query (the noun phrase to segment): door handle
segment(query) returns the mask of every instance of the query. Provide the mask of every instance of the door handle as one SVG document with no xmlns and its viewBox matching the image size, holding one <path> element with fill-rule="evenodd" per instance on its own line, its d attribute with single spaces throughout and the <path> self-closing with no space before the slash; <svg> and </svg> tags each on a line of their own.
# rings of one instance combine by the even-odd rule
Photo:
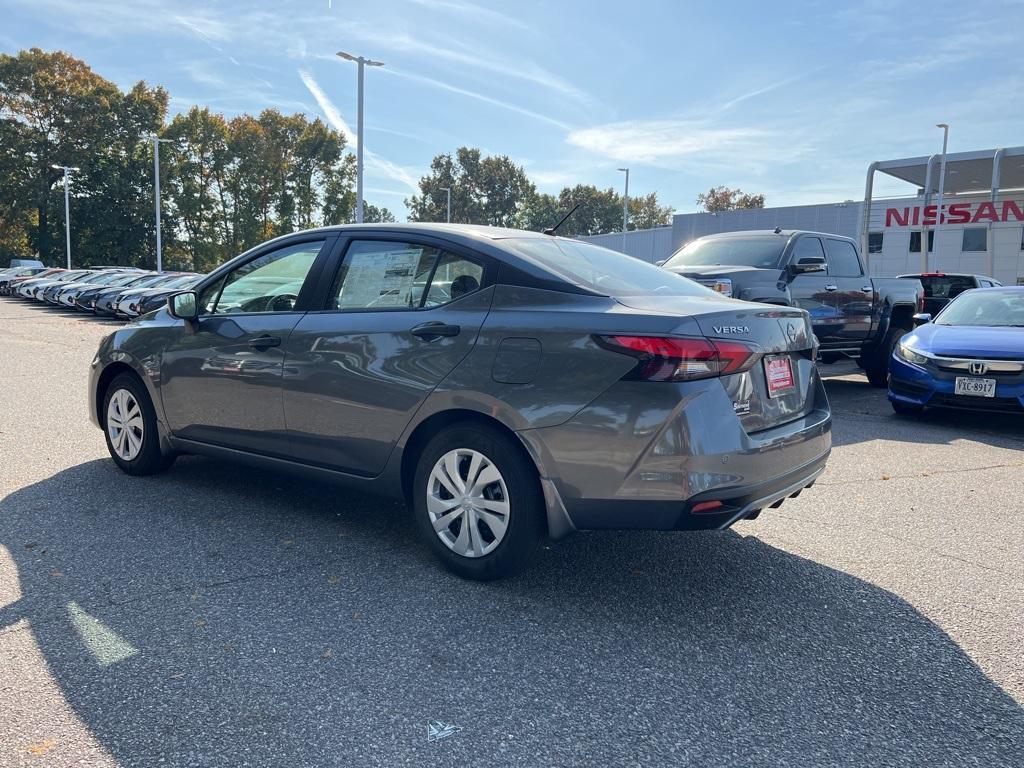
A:
<svg viewBox="0 0 1024 768">
<path fill-rule="evenodd" d="M 281 346 L 282 340 L 280 337 L 276 337 L 264 334 L 250 340 L 248 345 L 252 348 L 261 351 L 273 347 Z"/>
<path fill-rule="evenodd" d="M 829 284 L 824 286 L 826 291 L 833 292 L 838 290 L 838 289 L 837 285 L 836 285 Z"/>
<path fill-rule="evenodd" d="M 866 293 L 873 293 L 873 286 L 867 285 L 869 286 L 866 286 L 862 287 L 862 291 Z"/>
<path fill-rule="evenodd" d="M 411 329 L 412 335 L 428 340 L 440 337 L 452 337 L 457 336 L 460 332 L 460 326 L 456 325 L 447 324 L 437 321 L 433 321 L 420 324 Z"/>
</svg>

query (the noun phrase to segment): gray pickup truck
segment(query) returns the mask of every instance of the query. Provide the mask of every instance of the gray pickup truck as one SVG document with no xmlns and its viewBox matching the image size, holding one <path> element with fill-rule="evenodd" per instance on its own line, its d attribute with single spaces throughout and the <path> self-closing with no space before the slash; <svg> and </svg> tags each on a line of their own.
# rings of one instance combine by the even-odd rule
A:
<svg viewBox="0 0 1024 768">
<path fill-rule="evenodd" d="M 854 239 L 819 232 L 779 230 L 731 232 L 703 237 L 686 244 L 660 265 L 734 298 L 807 309 L 820 344 L 819 356 L 822 363 L 831 363 L 846 357 L 856 360 L 873 386 L 886 387 L 888 361 L 897 340 L 913 328 L 913 314 L 922 311 L 924 292 L 919 280 L 868 277 Z"/>
</svg>

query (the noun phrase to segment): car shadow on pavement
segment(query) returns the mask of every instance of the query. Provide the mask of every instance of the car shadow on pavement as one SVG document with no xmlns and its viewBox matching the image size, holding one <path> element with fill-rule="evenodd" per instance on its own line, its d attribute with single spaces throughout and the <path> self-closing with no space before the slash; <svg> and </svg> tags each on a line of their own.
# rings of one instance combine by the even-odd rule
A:
<svg viewBox="0 0 1024 768">
<path fill-rule="evenodd" d="M 531 571 L 508 581 L 484 584 L 463 581 L 436 567 L 399 505 L 339 489 L 202 458 L 184 458 L 161 477 L 128 478 L 103 459 L 78 465 L 0 500 L 0 545 L 7 549 L 20 583 L 20 598 L 0 608 L 0 651 L 7 632 L 30 632 L 64 698 L 104 749 L 123 765 L 531 765 L 1020 765 L 1024 712 L 942 630 L 897 596 L 865 581 L 736 533 L 586 533 L 542 549 Z M 435 719 L 462 728 L 442 742 L 427 742 L 427 723 Z M 40 727 L 35 740 L 57 738 Z M 8 686 L 33 684 L 19 675 Z"/>
</svg>

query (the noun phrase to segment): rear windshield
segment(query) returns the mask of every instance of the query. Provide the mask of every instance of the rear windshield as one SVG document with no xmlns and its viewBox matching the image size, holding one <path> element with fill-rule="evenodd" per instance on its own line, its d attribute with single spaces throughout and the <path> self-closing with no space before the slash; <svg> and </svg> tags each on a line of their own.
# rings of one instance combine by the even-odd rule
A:
<svg viewBox="0 0 1024 768">
<path fill-rule="evenodd" d="M 521 256 L 571 283 L 614 298 L 631 296 L 660 295 L 695 296 L 718 294 L 696 283 L 633 257 L 590 244 L 569 239 L 551 237 L 547 238 L 507 238 L 501 242 Z"/>
<path fill-rule="evenodd" d="M 720 238 L 699 239 L 691 242 L 678 251 L 665 262 L 665 267 L 706 266 L 744 266 L 758 268 L 778 268 L 787 240 L 783 237 L 775 236 L 760 237 Z"/>
<path fill-rule="evenodd" d="M 1024 291 L 1000 291 L 987 290 L 965 293 L 952 302 L 936 317 L 935 321 L 937 325 L 1015 327 L 1024 328 Z"/>
<path fill-rule="evenodd" d="M 950 299 L 954 298 L 964 291 L 977 287 L 974 278 L 967 276 L 944 275 L 946 276 L 923 276 L 919 278 L 924 288 L 925 296 L 929 298 L 945 298 Z"/>
</svg>

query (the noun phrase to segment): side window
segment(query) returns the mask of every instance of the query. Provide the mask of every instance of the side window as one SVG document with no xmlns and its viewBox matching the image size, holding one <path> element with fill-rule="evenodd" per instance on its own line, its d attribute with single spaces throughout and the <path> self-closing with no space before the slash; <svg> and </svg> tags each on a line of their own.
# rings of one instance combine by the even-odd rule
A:
<svg viewBox="0 0 1024 768">
<path fill-rule="evenodd" d="M 483 279 L 483 268 L 481 264 L 461 256 L 445 253 L 438 265 L 431 280 L 425 303 L 425 307 L 436 307 L 458 299 L 480 289 Z"/>
<path fill-rule="evenodd" d="M 227 274 L 219 291 L 204 290 L 200 298 L 200 309 L 215 314 L 251 313 L 256 312 L 286 312 L 292 310 L 301 288 L 325 241 L 299 243 L 270 252 L 249 261 Z"/>
<path fill-rule="evenodd" d="M 964 228 L 962 236 L 962 252 L 983 252 L 987 250 L 987 229 L 983 228 Z"/>
<path fill-rule="evenodd" d="M 820 239 L 816 237 L 806 236 L 802 236 L 797 241 L 794 247 L 791 258 L 791 263 L 796 264 L 802 259 L 809 258 L 824 260 L 825 254 Z"/>
<path fill-rule="evenodd" d="M 400 310 L 420 307 L 432 272 L 439 256 L 439 250 L 433 247 L 393 241 L 353 241 L 349 245 L 332 294 L 330 308 L 346 310 L 372 309 L 385 310 Z"/>
<path fill-rule="evenodd" d="M 828 271 L 830 275 L 838 277 L 860 277 L 863 273 L 856 249 L 853 244 L 846 241 L 828 239 Z"/>
<path fill-rule="evenodd" d="M 868 237 L 868 252 L 871 254 L 883 253 L 884 236 L 884 232 L 871 232 Z"/>
</svg>

